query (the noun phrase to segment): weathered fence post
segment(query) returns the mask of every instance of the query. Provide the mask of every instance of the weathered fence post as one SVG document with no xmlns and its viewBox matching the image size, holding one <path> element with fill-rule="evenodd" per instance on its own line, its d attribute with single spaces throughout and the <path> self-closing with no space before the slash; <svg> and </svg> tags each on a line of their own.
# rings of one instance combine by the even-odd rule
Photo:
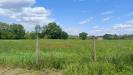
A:
<svg viewBox="0 0 133 75">
<path fill-rule="evenodd" d="M 36 63 L 38 66 L 39 62 L 39 42 L 38 33 L 37 35 L 36 38 L 37 36 L 36 43 Z"/>
<path fill-rule="evenodd" d="M 36 65 L 40 64 L 39 63 L 39 55 L 40 57 L 39 48 L 39 39 L 38 35 L 40 31 L 40 25 L 36 25 L 35 29 L 36 31 L 36 46 L 35 59 Z"/>
<path fill-rule="evenodd" d="M 96 61 L 96 46 L 95 35 L 93 38 L 93 61 Z"/>
</svg>

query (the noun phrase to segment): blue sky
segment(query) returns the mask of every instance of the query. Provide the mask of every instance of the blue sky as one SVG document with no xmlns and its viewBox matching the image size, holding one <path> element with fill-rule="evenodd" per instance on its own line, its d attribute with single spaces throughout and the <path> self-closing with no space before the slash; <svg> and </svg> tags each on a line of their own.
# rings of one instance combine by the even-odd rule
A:
<svg viewBox="0 0 133 75">
<path fill-rule="evenodd" d="M 33 11 L 40 11 L 38 14 L 38 12 L 35 14 L 38 15 L 39 13 L 44 13 L 43 14 L 44 17 L 39 17 L 39 20 L 38 17 L 39 16 L 28 16 L 28 19 L 24 17 L 24 22 L 22 16 L 25 16 L 25 14 L 21 15 L 20 17 L 15 17 L 19 15 L 12 16 L 12 15 L 7 16 L 0 13 L 0 20 L 10 22 L 10 23 L 15 22 L 24 24 L 24 25 L 27 29 L 28 30 L 32 30 L 34 26 L 33 24 L 31 26 L 31 23 L 44 25 L 46 23 L 54 21 L 62 27 L 63 29 L 64 30 L 70 34 L 75 35 L 76 35 L 81 32 L 86 32 L 91 35 L 102 35 L 106 33 L 117 34 L 132 34 L 133 32 L 133 0 L 28 0 L 24 0 L 22 1 L 25 3 L 20 6 L 16 4 L 17 7 L 26 8 L 28 8 L 27 10 L 25 9 L 21 10 L 21 12 L 25 11 L 30 13 L 30 12 L 34 14 Z M 0 5 L 1 9 L 2 10 L 9 9 L 9 7 L 4 8 L 6 7 Z M 10 2 L 10 0 L 5 0 L 5 2 Z M 11 7 L 17 10 L 21 8 L 17 8 Z M 30 19 L 32 18 L 36 17 L 35 18 L 37 19 Z M 46 21 L 44 21 L 42 23 L 42 19 Z M 31 8 L 30 11 L 29 11 L 29 7 Z M 21 2 L 22 0 L 20 0 L 21 4 L 22 2 Z M 0 4 L 2 3 L 0 0 Z M 13 1 L 18 1 L 16 0 L 15 0 Z M 17 12 L 15 13 L 20 13 L 18 12 Z M 44 12 L 43 12 L 42 11 L 46 11 Z M 29 6 L 28 4 L 29 2 Z M 11 8 L 10 9 L 11 11 Z M 36 20 L 38 21 L 35 21 Z"/>
</svg>

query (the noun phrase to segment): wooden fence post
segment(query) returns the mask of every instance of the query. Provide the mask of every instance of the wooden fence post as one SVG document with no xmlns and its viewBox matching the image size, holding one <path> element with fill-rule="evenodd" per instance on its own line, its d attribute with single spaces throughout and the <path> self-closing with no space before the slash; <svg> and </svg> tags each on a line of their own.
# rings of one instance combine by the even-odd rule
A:
<svg viewBox="0 0 133 75">
<path fill-rule="evenodd" d="M 36 46 L 35 59 L 36 65 L 39 65 L 39 55 L 40 57 L 39 48 L 39 38 L 38 34 L 39 34 L 41 28 L 40 25 L 36 25 L 35 27 L 36 35 Z"/>
<path fill-rule="evenodd" d="M 37 35 L 36 38 L 37 36 L 36 41 L 36 65 L 40 64 L 39 63 L 39 42 L 38 33 Z"/>
<path fill-rule="evenodd" d="M 96 61 L 96 46 L 95 35 L 93 38 L 93 61 L 97 62 Z"/>
</svg>

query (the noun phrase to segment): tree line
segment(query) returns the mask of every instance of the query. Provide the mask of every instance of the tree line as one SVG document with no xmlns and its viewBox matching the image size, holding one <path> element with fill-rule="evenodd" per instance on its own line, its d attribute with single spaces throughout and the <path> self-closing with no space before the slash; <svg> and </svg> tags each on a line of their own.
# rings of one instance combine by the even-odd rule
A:
<svg viewBox="0 0 133 75">
<path fill-rule="evenodd" d="M 0 22 L 0 39 L 24 39 L 25 31 L 24 27 L 20 24 L 9 24 L 11 25 L 4 23 Z"/>
<path fill-rule="evenodd" d="M 122 35 L 112 34 L 105 34 L 104 36 L 103 34 L 103 39 L 112 40 L 125 39 L 133 39 L 133 34 L 128 35 L 126 34 Z"/>
<path fill-rule="evenodd" d="M 54 22 L 52 22 L 48 24 L 41 27 L 40 28 L 40 32 L 38 34 L 39 38 L 44 39 L 42 38 L 53 39 L 81 39 L 83 40 L 88 39 L 92 39 L 94 36 L 87 36 L 89 35 L 85 32 L 78 33 L 80 34 L 76 36 L 70 35 L 68 35 L 68 33 L 62 30 L 62 28 Z M 16 24 L 12 23 L 14 24 L 9 24 L 1 22 L 0 23 L 0 39 L 36 39 L 36 32 L 34 31 L 28 32 L 24 29 L 23 25 L 19 24 Z M 96 36 L 95 37 L 98 39 L 100 37 L 100 38 L 110 40 L 125 39 L 133 39 L 133 34 L 131 35 L 122 35 L 110 34 L 106 34 L 102 36 Z"/>
<path fill-rule="evenodd" d="M 1 22 L 0 23 L 0 39 L 35 39 L 36 37 L 36 32 L 35 31 L 27 32 L 26 31 L 23 26 L 24 25 L 18 24 L 9 24 Z M 49 24 L 42 27 L 39 28 L 41 28 L 39 34 L 39 38 L 43 38 L 54 39 L 67 39 L 69 37 L 68 33 L 62 30 L 61 27 L 54 22 L 50 23 Z"/>
</svg>

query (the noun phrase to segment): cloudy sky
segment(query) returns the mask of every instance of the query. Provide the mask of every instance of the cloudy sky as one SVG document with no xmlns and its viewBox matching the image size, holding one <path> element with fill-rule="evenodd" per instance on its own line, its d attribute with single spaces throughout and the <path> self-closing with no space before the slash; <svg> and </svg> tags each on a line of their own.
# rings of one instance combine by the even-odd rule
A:
<svg viewBox="0 0 133 75">
<path fill-rule="evenodd" d="M 0 20 L 1 22 L 14 23 L 19 23 L 23 24 L 25 28 L 29 31 L 35 30 L 34 29 L 34 27 L 36 24 L 45 25 L 50 22 L 56 21 L 55 22 L 58 24 L 66 31 L 70 34 L 71 34 L 75 35 L 81 32 L 86 32 L 91 35 L 95 34 L 96 35 L 102 35 L 106 33 L 117 34 L 132 34 L 133 32 L 133 0 L 0 0 Z"/>
</svg>

